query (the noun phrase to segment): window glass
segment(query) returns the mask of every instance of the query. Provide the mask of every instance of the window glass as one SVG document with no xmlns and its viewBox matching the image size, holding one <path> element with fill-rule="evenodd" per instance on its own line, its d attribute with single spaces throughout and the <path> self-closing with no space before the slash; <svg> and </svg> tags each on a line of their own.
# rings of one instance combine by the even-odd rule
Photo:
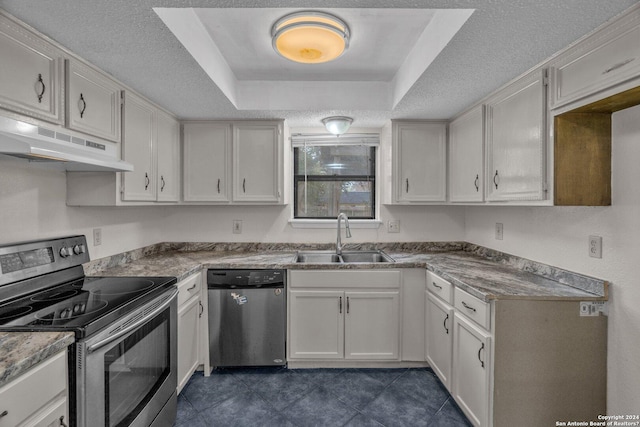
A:
<svg viewBox="0 0 640 427">
<path fill-rule="evenodd" d="M 294 148 L 294 218 L 334 219 L 342 212 L 346 213 L 350 218 L 371 219 L 375 218 L 375 147 L 371 146 L 347 145 L 308 145 Z"/>
</svg>

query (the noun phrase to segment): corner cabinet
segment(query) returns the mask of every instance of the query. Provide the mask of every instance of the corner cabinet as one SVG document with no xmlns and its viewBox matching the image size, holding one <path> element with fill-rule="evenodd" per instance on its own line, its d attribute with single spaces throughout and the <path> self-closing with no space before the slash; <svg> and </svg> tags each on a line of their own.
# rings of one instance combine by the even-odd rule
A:
<svg viewBox="0 0 640 427">
<path fill-rule="evenodd" d="M 283 204 L 283 121 L 265 121 L 233 122 L 188 122 L 183 125 L 183 157 L 184 172 L 183 193 L 185 202 L 220 204 L 236 203 L 241 204 Z"/>
<path fill-rule="evenodd" d="M 0 108 L 22 115 L 61 125 L 64 125 L 64 101 L 62 96 L 63 74 L 63 52 L 57 48 L 5 15 L 0 10 L 0 56 L 2 60 L 2 77 L 0 81 Z"/>
<path fill-rule="evenodd" d="M 290 270 L 288 285 L 288 361 L 334 360 L 361 360 L 398 361 L 400 345 L 400 271 L 362 270 L 358 271 L 330 270 L 300 271 Z"/>
<path fill-rule="evenodd" d="M 134 171 L 123 173 L 122 201 L 144 201 L 177 202 L 179 198 L 180 179 L 179 168 L 179 122 L 175 119 L 133 93 L 125 92 L 123 110 L 123 131 L 122 156 L 124 160 L 134 165 Z"/>
<path fill-rule="evenodd" d="M 545 148 L 546 134 L 546 70 L 537 70 L 511 84 L 494 95 L 486 102 L 487 195 L 487 201 L 533 201 L 544 200 L 546 196 L 546 152 Z"/>
<path fill-rule="evenodd" d="M 446 122 L 400 121 L 393 121 L 392 126 L 392 199 L 394 204 L 415 204 L 441 202 L 446 202 Z"/>
<path fill-rule="evenodd" d="M 66 103 L 66 126 L 70 129 L 81 132 L 115 142 L 121 142 L 121 93 L 123 89 L 119 84 L 105 74 L 75 59 L 66 59 L 66 92 L 67 96 Z"/>
<path fill-rule="evenodd" d="M 68 375 L 67 353 L 65 349 L 37 365 L 22 375 L 0 388 L 0 426 L 65 427 L 69 425 L 69 411 L 67 379 Z"/>
<path fill-rule="evenodd" d="M 484 202 L 484 196 L 484 105 L 479 105 L 452 121 L 449 125 L 449 189 L 451 202 Z"/>
</svg>

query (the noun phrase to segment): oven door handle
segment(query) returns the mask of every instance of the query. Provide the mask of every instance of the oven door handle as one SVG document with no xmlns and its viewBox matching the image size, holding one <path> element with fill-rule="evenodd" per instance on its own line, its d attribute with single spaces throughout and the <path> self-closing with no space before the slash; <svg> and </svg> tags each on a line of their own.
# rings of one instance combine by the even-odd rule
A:
<svg viewBox="0 0 640 427">
<path fill-rule="evenodd" d="M 111 336 L 91 345 L 87 349 L 88 353 L 91 353 L 103 347 L 125 335 L 134 330 L 148 321 L 167 308 L 171 303 L 178 293 L 176 288 L 172 293 L 168 300 L 163 303 L 158 307 L 137 321 L 133 323 L 126 328 Z"/>
</svg>

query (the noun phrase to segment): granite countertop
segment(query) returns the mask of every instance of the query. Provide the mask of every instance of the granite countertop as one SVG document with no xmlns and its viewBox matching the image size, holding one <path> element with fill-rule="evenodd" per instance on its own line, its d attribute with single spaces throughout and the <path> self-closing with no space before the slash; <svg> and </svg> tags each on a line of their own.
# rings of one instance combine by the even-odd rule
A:
<svg viewBox="0 0 640 427">
<path fill-rule="evenodd" d="M 15 378 L 21 375 L 37 364 L 56 354 L 74 342 L 74 334 L 70 332 L 0 332 L 0 388 Z"/>
<path fill-rule="evenodd" d="M 424 246 L 391 245 L 383 250 L 397 261 L 393 263 L 354 263 L 342 264 L 294 263 L 295 250 L 285 245 L 274 244 L 269 248 L 237 245 L 233 247 L 198 244 L 184 244 L 165 247 L 156 253 L 148 254 L 124 262 L 104 261 L 85 266 L 86 275 L 125 276 L 174 276 L 181 280 L 198 271 L 209 268 L 231 269 L 239 268 L 294 269 L 352 269 L 427 268 L 460 288 L 485 301 L 496 299 L 568 300 L 606 300 L 608 296 L 608 282 L 471 245 L 463 246 Z M 344 250 L 371 249 L 370 244 L 364 244 Z M 328 249 L 317 244 L 316 249 Z"/>
</svg>

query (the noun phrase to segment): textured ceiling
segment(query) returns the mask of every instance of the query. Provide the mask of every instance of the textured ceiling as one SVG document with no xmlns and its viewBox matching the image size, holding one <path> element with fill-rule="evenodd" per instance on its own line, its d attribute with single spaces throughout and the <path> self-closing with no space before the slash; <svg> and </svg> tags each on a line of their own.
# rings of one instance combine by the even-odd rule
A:
<svg viewBox="0 0 640 427">
<path fill-rule="evenodd" d="M 637 2 L 632 0 L 333 0 L 320 2 L 283 0 L 254 1 L 246 0 L 226 0 L 216 1 L 194 0 L 0 0 L 0 7 L 32 26 L 182 118 L 193 119 L 266 118 L 286 118 L 292 126 L 318 126 L 320 118 L 330 115 L 349 115 L 355 118 L 354 127 L 381 126 L 389 118 L 449 118 L 521 73 L 535 65 Z M 477 10 L 448 45 L 392 111 L 268 111 L 236 110 L 154 12 L 152 7 L 265 8 L 368 8 L 472 8 Z"/>
</svg>

